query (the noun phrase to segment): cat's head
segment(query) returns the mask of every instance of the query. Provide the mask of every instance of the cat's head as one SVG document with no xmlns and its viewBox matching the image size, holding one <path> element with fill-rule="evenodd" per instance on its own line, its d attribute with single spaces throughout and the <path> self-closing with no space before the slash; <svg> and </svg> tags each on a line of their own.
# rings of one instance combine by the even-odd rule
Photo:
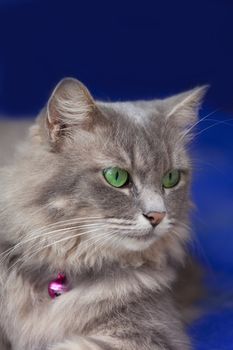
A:
<svg viewBox="0 0 233 350">
<path fill-rule="evenodd" d="M 95 101 L 86 88 L 79 81 L 72 79 L 64 79 L 55 89 L 45 108 L 32 129 L 30 138 L 22 148 L 12 169 L 1 183 L 1 204 L 5 219 L 1 216 L 2 233 L 7 232 L 5 240 L 11 246 L 17 243 L 18 256 L 23 255 L 25 261 L 32 261 L 32 256 L 36 256 L 44 263 L 64 266 L 64 257 L 73 261 L 72 266 L 76 266 L 80 256 L 88 256 L 96 265 L 96 257 L 102 261 L 104 256 L 113 259 L 126 254 L 137 256 L 147 255 L 164 257 L 168 254 L 176 260 L 182 260 L 183 244 L 188 238 L 188 213 L 190 204 L 189 189 L 191 174 L 191 163 L 186 148 L 197 120 L 198 109 L 206 88 L 199 88 L 162 100 L 111 103 Z"/>
<path fill-rule="evenodd" d="M 52 176 L 46 177 L 46 168 L 38 202 L 47 206 L 52 222 L 66 220 L 71 227 L 70 231 L 75 236 L 77 230 L 81 241 L 95 246 L 134 251 L 144 250 L 154 243 L 172 232 L 179 238 L 178 226 L 187 224 L 187 215 L 190 201 L 189 196 L 189 188 L 191 172 L 191 164 L 187 152 L 187 144 L 190 139 L 191 131 L 196 122 L 198 109 L 206 87 L 199 88 L 162 100 L 108 103 L 95 101 L 86 88 L 79 81 L 72 79 L 64 79 L 55 89 L 47 105 L 47 109 L 40 121 L 40 145 L 50 157 L 46 165 L 46 155 L 44 166 L 48 169 L 53 168 Z"/>
</svg>

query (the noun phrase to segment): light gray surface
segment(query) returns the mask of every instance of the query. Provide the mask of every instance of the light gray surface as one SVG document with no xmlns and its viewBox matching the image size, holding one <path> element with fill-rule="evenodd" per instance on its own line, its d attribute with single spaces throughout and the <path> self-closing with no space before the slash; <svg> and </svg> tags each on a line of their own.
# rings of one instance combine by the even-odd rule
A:
<svg viewBox="0 0 233 350">
<path fill-rule="evenodd" d="M 8 163 L 10 163 L 12 158 L 14 154 L 14 152 L 17 146 L 25 137 L 27 135 L 29 126 L 32 124 L 32 121 L 7 121 L 1 118 L 0 123 L 0 166 L 2 166 Z"/>
</svg>

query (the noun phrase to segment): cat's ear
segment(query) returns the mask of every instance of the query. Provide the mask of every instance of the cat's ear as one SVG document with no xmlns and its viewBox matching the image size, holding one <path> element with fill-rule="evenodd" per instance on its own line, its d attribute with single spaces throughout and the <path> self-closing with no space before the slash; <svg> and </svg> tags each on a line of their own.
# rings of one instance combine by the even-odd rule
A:
<svg viewBox="0 0 233 350">
<path fill-rule="evenodd" d="M 71 78 L 65 78 L 56 86 L 47 104 L 46 123 L 50 139 L 52 143 L 57 143 L 65 136 L 70 134 L 75 126 L 87 129 L 91 128 L 92 125 L 96 107 L 94 100 L 85 86 L 78 80 Z"/>
<path fill-rule="evenodd" d="M 168 98 L 164 100 L 166 107 L 166 118 L 169 119 L 179 127 L 181 128 L 185 128 L 193 124 L 197 121 L 199 108 L 200 108 L 203 98 L 209 88 L 208 84 L 204 86 L 198 87 L 193 89 Z"/>
</svg>

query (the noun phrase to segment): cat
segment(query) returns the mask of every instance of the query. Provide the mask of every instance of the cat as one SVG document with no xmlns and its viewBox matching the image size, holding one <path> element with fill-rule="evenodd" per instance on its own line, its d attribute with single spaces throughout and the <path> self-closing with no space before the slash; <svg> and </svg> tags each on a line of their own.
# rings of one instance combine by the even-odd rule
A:
<svg viewBox="0 0 233 350">
<path fill-rule="evenodd" d="M 76 79 L 65 78 L 56 86 L 46 106 L 40 113 L 10 164 L 0 169 L 0 268 L 1 284 L 0 325 L 2 337 L 2 350 L 169 350 L 187 350 L 192 348 L 179 309 L 175 302 L 173 287 L 177 277 L 177 270 L 186 260 L 186 246 L 190 238 L 189 211 L 191 204 L 189 191 L 192 173 L 192 165 L 188 152 L 188 144 L 192 137 L 192 131 L 197 121 L 199 108 L 207 87 L 201 87 L 161 100 L 126 102 L 96 102 L 86 87 Z M 47 287 L 58 277 L 62 273 L 68 290 L 52 299 Z"/>
</svg>

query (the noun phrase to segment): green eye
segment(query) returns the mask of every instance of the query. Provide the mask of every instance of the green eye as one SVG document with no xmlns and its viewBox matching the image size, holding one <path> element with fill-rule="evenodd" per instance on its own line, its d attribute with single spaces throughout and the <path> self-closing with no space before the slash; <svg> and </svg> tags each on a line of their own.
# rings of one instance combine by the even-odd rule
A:
<svg viewBox="0 0 233 350">
<path fill-rule="evenodd" d="M 179 183 L 181 174 L 180 170 L 175 170 L 177 169 L 173 170 L 172 170 L 165 174 L 165 175 L 162 180 L 162 184 L 164 188 L 170 188 L 174 187 Z"/>
<path fill-rule="evenodd" d="M 103 174 L 107 182 L 111 185 L 115 187 L 119 188 L 125 185 L 127 182 L 129 178 L 129 175 L 127 171 L 123 169 L 121 169 L 117 167 L 110 167 L 112 168 L 108 168 L 103 171 Z"/>
</svg>

